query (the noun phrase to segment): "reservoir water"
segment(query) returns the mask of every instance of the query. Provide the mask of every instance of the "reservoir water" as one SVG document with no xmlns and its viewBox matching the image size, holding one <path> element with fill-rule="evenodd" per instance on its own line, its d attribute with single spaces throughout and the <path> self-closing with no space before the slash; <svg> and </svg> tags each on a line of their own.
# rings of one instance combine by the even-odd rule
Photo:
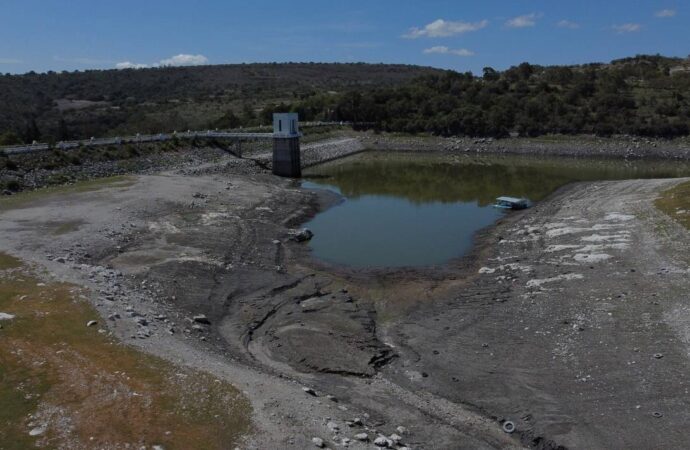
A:
<svg viewBox="0 0 690 450">
<path fill-rule="evenodd" d="M 527 197 L 534 201 L 542 200 L 557 189 L 571 182 L 582 181 L 690 176 L 690 163 L 662 161 L 638 161 L 510 156 L 453 156 L 437 154 L 389 153 L 368 152 L 311 168 L 306 172 L 303 187 L 332 190 L 343 197 L 343 202 L 319 214 L 306 224 L 315 234 L 310 244 L 314 256 L 326 262 L 360 268 L 423 266 L 441 264 L 465 254 L 471 249 L 476 232 L 493 224 L 506 212 L 492 207 L 495 197 L 503 195 Z"/>
</svg>

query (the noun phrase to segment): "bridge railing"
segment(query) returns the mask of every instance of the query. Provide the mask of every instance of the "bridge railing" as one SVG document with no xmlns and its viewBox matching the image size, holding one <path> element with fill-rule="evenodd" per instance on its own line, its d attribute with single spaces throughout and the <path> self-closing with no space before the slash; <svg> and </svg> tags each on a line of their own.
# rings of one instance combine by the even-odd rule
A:
<svg viewBox="0 0 690 450">
<path fill-rule="evenodd" d="M 145 143 L 169 141 L 175 139 L 213 138 L 220 139 L 232 139 L 249 140 L 270 139 L 274 138 L 274 133 L 244 132 L 235 130 L 225 131 L 212 130 L 194 131 L 189 130 L 185 132 L 164 133 L 118 137 L 84 139 L 85 140 L 61 141 L 54 144 L 42 143 L 8 146 L 0 146 L 0 151 L 7 155 L 31 153 L 45 151 L 52 149 L 66 150 L 81 147 L 115 145 L 135 143 Z M 300 127 L 335 126 L 352 126 L 351 122 L 301 122 Z M 269 125 L 264 128 L 271 128 Z M 256 127 L 260 129 L 265 127 Z"/>
</svg>

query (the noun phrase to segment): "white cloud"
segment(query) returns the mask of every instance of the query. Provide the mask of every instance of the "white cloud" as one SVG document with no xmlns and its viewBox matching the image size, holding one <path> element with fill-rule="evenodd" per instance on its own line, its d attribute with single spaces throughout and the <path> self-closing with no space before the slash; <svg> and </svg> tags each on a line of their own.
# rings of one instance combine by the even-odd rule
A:
<svg viewBox="0 0 690 450">
<path fill-rule="evenodd" d="M 515 17 L 508 20 L 505 25 L 511 28 L 519 28 L 534 27 L 536 24 L 536 20 L 541 17 L 541 14 L 531 13 L 532 14 L 527 14 Z"/>
<path fill-rule="evenodd" d="M 661 18 L 670 18 L 675 16 L 677 12 L 675 11 L 677 10 L 669 9 L 662 9 L 664 10 L 657 11 L 655 14 L 656 17 Z"/>
<path fill-rule="evenodd" d="M 410 29 L 408 33 L 403 36 L 404 38 L 413 39 L 424 37 L 434 38 L 437 37 L 447 37 L 480 30 L 488 26 L 488 20 L 483 20 L 475 23 L 460 21 L 446 21 L 442 19 L 439 19 L 421 28 L 414 27 Z"/>
<path fill-rule="evenodd" d="M 200 54 L 196 55 L 186 54 L 179 54 L 152 64 L 136 63 L 129 61 L 119 62 L 114 66 L 118 69 L 139 69 L 153 67 L 187 66 L 200 65 L 209 64 L 209 59 L 205 56 Z"/>
<path fill-rule="evenodd" d="M 581 24 L 567 20 L 562 20 L 556 23 L 557 27 L 561 28 L 574 29 L 579 29 Z"/>
<path fill-rule="evenodd" d="M 428 48 L 423 51 L 424 54 L 447 54 L 466 57 L 472 56 L 476 53 L 466 49 L 452 49 L 445 46 L 433 46 L 435 47 Z"/>
<path fill-rule="evenodd" d="M 10 58 L 0 58 L 0 64 L 22 64 L 25 62 L 23 61 L 18 59 Z"/>
<path fill-rule="evenodd" d="M 167 59 L 161 60 L 159 63 L 160 66 L 182 66 L 203 65 L 209 63 L 209 59 L 205 56 L 200 54 L 196 55 L 186 54 L 179 54 Z"/>
<path fill-rule="evenodd" d="M 116 64 L 116 68 L 119 69 L 138 69 L 147 68 L 150 66 L 146 64 L 133 63 L 129 61 L 124 61 L 126 62 L 121 62 Z"/>
<path fill-rule="evenodd" d="M 637 32 L 641 31 L 642 27 L 640 24 L 634 23 L 628 23 L 620 25 L 615 25 L 611 28 L 615 31 L 620 34 L 628 33 Z"/>
</svg>

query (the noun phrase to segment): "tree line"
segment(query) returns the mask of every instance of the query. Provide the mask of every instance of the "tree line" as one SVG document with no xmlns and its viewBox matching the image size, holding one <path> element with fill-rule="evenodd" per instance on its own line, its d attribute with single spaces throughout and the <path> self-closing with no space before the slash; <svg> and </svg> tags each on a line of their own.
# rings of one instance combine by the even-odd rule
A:
<svg viewBox="0 0 690 450">
<path fill-rule="evenodd" d="M 689 135 L 690 129 L 690 72 L 670 71 L 689 62 L 680 59 L 657 56 L 638 56 L 614 61 L 609 64 L 591 64 L 579 66 L 539 66 L 526 63 L 501 71 L 486 66 L 481 76 L 465 73 L 449 72 L 425 75 L 399 86 L 373 88 L 369 90 L 353 89 L 338 95 L 319 93 L 288 105 L 276 105 L 276 110 L 285 109 L 299 113 L 303 120 L 321 120 L 348 121 L 368 123 L 365 127 L 389 132 L 428 133 L 445 136 L 505 137 L 514 134 L 531 137 L 547 134 L 595 134 L 601 136 L 620 134 L 670 138 Z"/>
</svg>

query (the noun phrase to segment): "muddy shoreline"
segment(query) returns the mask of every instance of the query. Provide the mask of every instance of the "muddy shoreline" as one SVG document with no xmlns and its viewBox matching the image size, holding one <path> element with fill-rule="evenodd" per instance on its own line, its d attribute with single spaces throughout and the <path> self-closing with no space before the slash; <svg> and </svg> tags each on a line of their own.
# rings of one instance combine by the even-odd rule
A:
<svg viewBox="0 0 690 450">
<path fill-rule="evenodd" d="M 292 239 L 294 228 L 339 200 L 332 194 L 301 189 L 293 181 L 275 178 L 259 165 L 227 155 L 214 162 L 197 161 L 191 167 L 137 176 L 85 190 L 60 191 L 0 209 L 0 249 L 46 268 L 51 276 L 87 286 L 110 334 L 178 364 L 208 371 L 242 388 L 252 402 L 257 433 L 246 440 L 246 448 L 310 448 L 312 437 L 321 437 L 328 447 L 375 448 L 374 439 L 384 436 L 394 448 L 579 448 L 684 447 L 690 444 L 683 430 L 690 414 L 685 406 L 686 386 L 678 382 L 689 367 L 686 323 L 690 240 L 687 232 L 650 205 L 656 194 L 679 180 L 646 180 L 570 184 L 530 210 L 513 214 L 478 235 L 472 254 L 433 268 L 369 271 L 330 266 L 311 259 L 307 246 Z M 306 148 L 311 162 L 332 159 L 373 147 L 375 143 L 346 137 Z M 516 432 L 508 435 L 501 428 L 506 419 L 516 424 Z M 354 439 L 366 432 L 367 442 Z M 662 420 L 651 414 L 662 410 Z M 664 235 L 653 232 L 663 225 Z"/>
</svg>

